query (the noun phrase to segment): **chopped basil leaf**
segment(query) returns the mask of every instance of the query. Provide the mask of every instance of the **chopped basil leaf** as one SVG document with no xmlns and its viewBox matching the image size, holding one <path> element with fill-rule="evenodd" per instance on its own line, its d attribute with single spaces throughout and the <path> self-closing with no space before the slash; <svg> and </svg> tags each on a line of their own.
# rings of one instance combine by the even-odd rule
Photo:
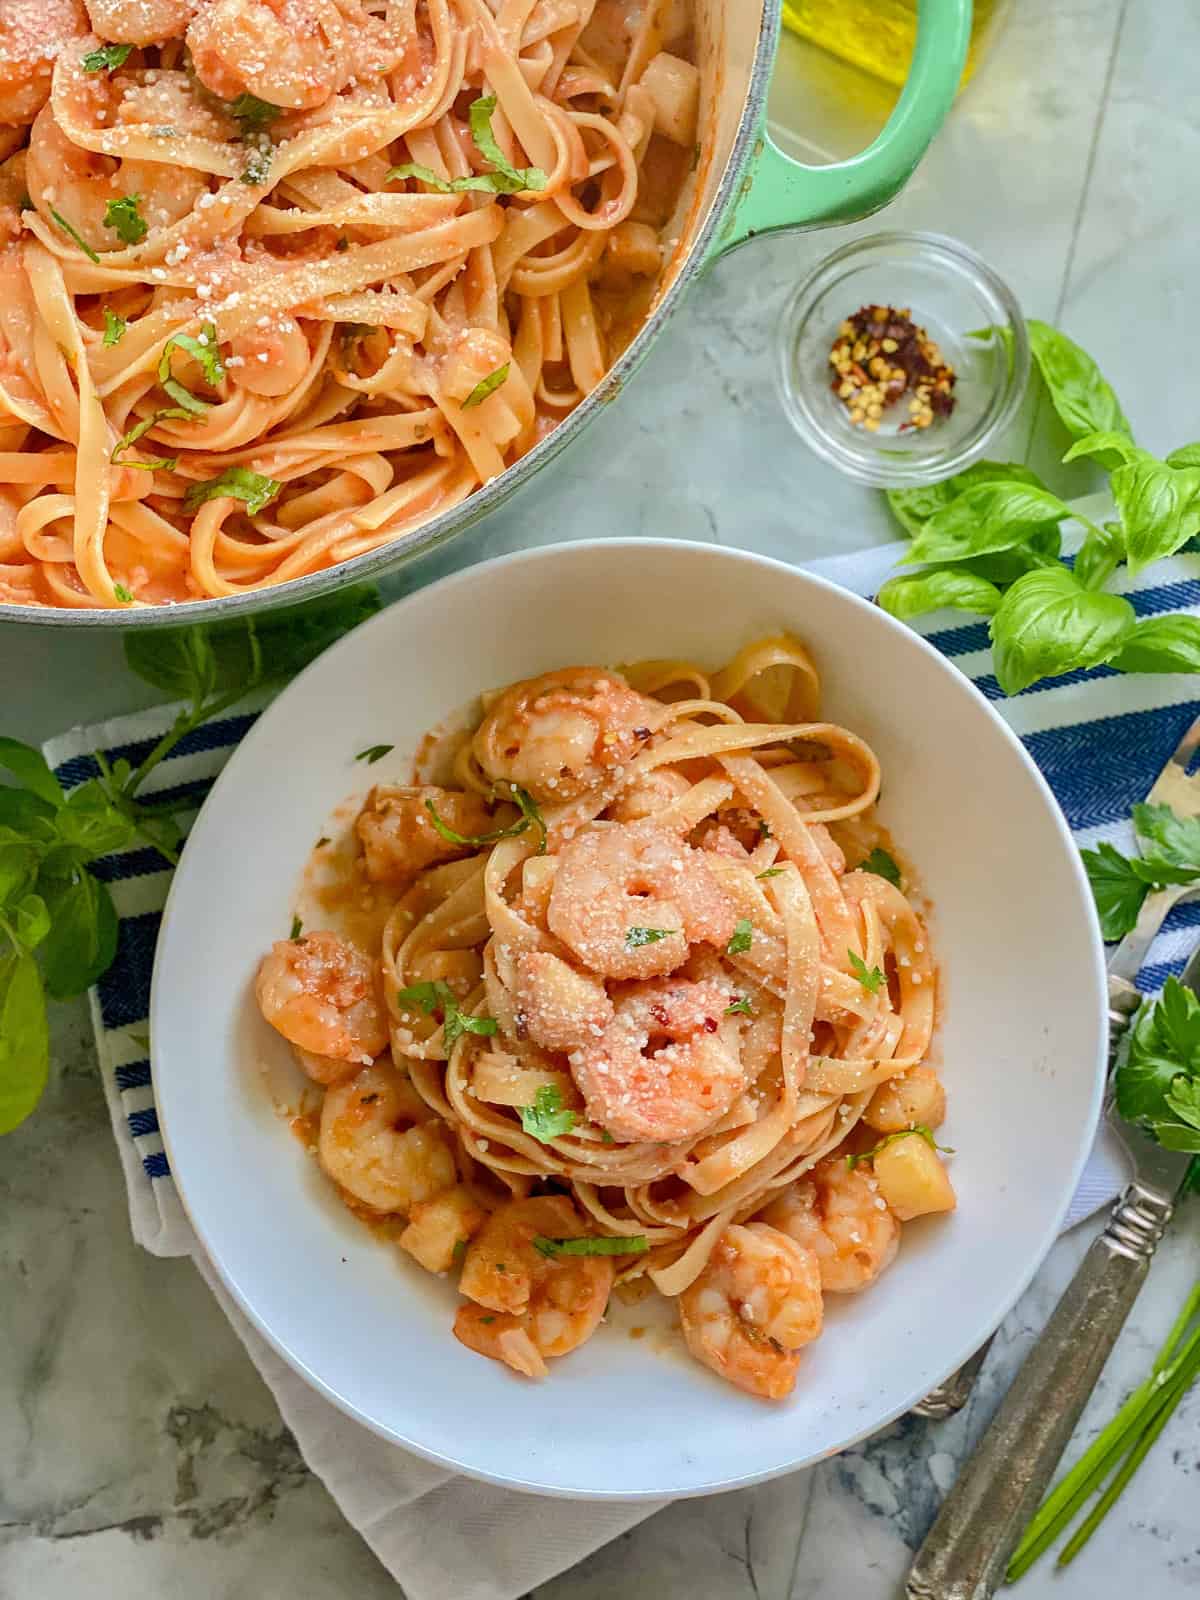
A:
<svg viewBox="0 0 1200 1600">
<path fill-rule="evenodd" d="M 875 847 L 859 865 L 858 869 L 882 877 L 898 888 L 901 886 L 902 876 L 899 866 L 891 855 L 880 847 Z"/>
<path fill-rule="evenodd" d="M 289 937 L 293 942 L 301 937 L 303 925 L 299 916 L 294 914 L 292 919 Z"/>
<path fill-rule="evenodd" d="M 753 1015 L 751 1002 L 748 996 L 742 996 L 725 1008 L 725 1015 L 736 1014 Z"/>
<path fill-rule="evenodd" d="M 877 994 L 884 979 L 884 974 L 877 966 L 868 969 L 864 961 L 852 950 L 847 951 L 853 974 L 864 988 L 872 994 Z"/>
<path fill-rule="evenodd" d="M 925 1140 L 934 1150 L 950 1154 L 955 1153 L 951 1147 L 942 1146 L 937 1142 L 933 1132 L 926 1124 L 914 1124 L 907 1128 L 888 1135 L 869 1151 L 859 1154 L 848 1154 L 846 1158 L 848 1169 L 853 1170 L 859 1164 L 873 1162 L 876 1156 L 890 1145 L 915 1133 Z"/>
<path fill-rule="evenodd" d="M 760 880 L 769 879 L 782 874 L 784 869 L 782 867 L 774 866 L 766 869 L 756 875 L 756 880 Z"/>
<path fill-rule="evenodd" d="M 606 1145 L 615 1145 L 616 1141 L 607 1129 L 601 1129 L 601 1141 Z"/>
<path fill-rule="evenodd" d="M 497 104 L 496 95 L 477 98 L 468 109 L 468 117 L 471 136 L 480 153 L 493 169 L 493 175 L 505 185 L 499 192 L 539 191 L 546 187 L 548 181 L 546 173 L 535 167 L 520 169 L 514 168 L 505 156 L 495 139 L 491 125 L 491 119 Z"/>
<path fill-rule="evenodd" d="M 171 355 L 172 348 L 178 347 L 193 357 L 201 367 L 206 381 L 216 388 L 225 377 L 225 370 L 220 354 L 216 326 L 208 321 L 202 326 L 199 338 L 178 333 L 167 340 L 160 358 L 158 368 L 159 383 L 179 406 L 194 416 L 202 415 L 210 408 L 211 402 L 194 395 L 172 376 Z"/>
<path fill-rule="evenodd" d="M 359 752 L 354 759 L 359 761 L 366 760 L 369 765 L 373 765 L 396 748 L 391 744 L 376 744 Z"/>
<path fill-rule="evenodd" d="M 52 207 L 48 209 L 52 218 L 56 223 L 78 246 L 93 263 L 99 264 L 100 256 L 82 237 L 76 229 L 57 211 Z"/>
<path fill-rule="evenodd" d="M 541 830 L 541 839 L 537 853 L 544 854 L 546 847 L 546 828 L 538 807 L 526 790 L 514 784 L 508 784 L 512 798 L 523 814 L 518 821 L 508 827 L 475 836 L 462 835 L 452 828 L 440 817 L 432 800 L 426 799 L 424 803 L 436 831 L 447 841 L 456 845 L 477 848 L 520 835 L 532 824 Z"/>
<path fill-rule="evenodd" d="M 150 228 L 139 212 L 141 195 L 132 194 L 107 202 L 103 226 L 113 229 L 124 243 L 131 245 L 139 244 L 147 235 Z"/>
<path fill-rule="evenodd" d="M 268 126 L 282 114 L 281 108 L 252 94 L 243 93 L 227 105 L 229 113 L 241 126 L 243 133 L 258 131 Z"/>
<path fill-rule="evenodd" d="M 82 57 L 81 62 L 83 71 L 90 73 L 113 70 L 124 65 L 131 52 L 132 46 L 128 44 L 117 44 L 109 43 L 94 51 L 89 52 Z"/>
<path fill-rule="evenodd" d="M 465 1257 L 467 1251 L 468 1243 L 467 1239 L 459 1237 L 455 1242 L 452 1248 L 452 1262 L 456 1265 L 461 1265 Z"/>
<path fill-rule="evenodd" d="M 126 433 L 114 448 L 110 461 L 114 465 L 152 471 L 156 470 L 173 471 L 178 463 L 178 457 L 149 458 L 145 461 L 119 461 L 122 452 L 131 447 L 156 425 L 159 421 L 164 419 L 191 420 L 191 414 L 180 408 L 166 408 L 155 412 L 152 416 L 138 423 Z"/>
<path fill-rule="evenodd" d="M 279 494 L 282 486 L 278 481 L 242 467 L 230 467 L 217 478 L 204 483 L 193 484 L 185 495 L 184 510 L 192 513 L 209 500 L 228 497 L 244 501 L 248 515 L 257 514 Z"/>
<path fill-rule="evenodd" d="M 479 404 L 507 381 L 512 363 L 506 363 L 481 380 L 462 403 L 463 410 Z"/>
<path fill-rule="evenodd" d="M 561 1091 L 556 1085 L 543 1085 L 537 1090 L 533 1106 L 518 1108 L 523 1130 L 540 1142 L 547 1143 L 553 1138 L 570 1133 L 576 1123 L 576 1116 L 573 1111 L 563 1108 Z"/>
<path fill-rule="evenodd" d="M 124 603 L 129 603 L 133 601 L 134 597 L 133 593 L 124 585 L 120 583 L 114 583 L 114 592 L 118 600 Z"/>
<path fill-rule="evenodd" d="M 635 926 L 627 930 L 625 941 L 625 947 L 629 950 L 656 943 L 665 938 L 678 934 L 681 930 L 675 929 L 663 929 Z"/>
<path fill-rule="evenodd" d="M 726 947 L 726 954 L 733 955 L 744 953 L 751 948 L 753 937 L 753 924 L 749 918 L 740 918 L 735 925 L 735 930 Z"/>
<path fill-rule="evenodd" d="M 127 326 L 126 320 L 106 306 L 104 310 L 105 328 L 103 340 L 104 347 L 111 348 L 118 344 L 126 332 Z"/>
<path fill-rule="evenodd" d="M 559 1256 L 593 1257 L 630 1255 L 644 1253 L 649 1247 L 648 1239 L 643 1234 L 624 1237 L 600 1236 L 587 1236 L 557 1239 L 535 1235 L 532 1242 L 535 1248 L 545 1257 L 552 1258 Z"/>
</svg>

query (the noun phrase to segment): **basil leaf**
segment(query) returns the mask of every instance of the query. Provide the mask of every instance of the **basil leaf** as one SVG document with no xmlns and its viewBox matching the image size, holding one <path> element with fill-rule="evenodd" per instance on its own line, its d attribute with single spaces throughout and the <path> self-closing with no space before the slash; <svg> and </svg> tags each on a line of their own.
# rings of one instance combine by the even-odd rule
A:
<svg viewBox="0 0 1200 1600">
<path fill-rule="evenodd" d="M 45 999 L 40 971 L 34 958 L 28 953 L 8 956 L 0 966 L 0 1104 L 0 1134 L 8 1133 L 22 1123 L 36 1107 L 47 1082 L 49 1066 L 49 1046 Z"/>
<path fill-rule="evenodd" d="M 178 457 L 149 457 L 146 461 L 133 462 L 119 460 L 124 451 L 130 448 L 163 419 L 193 420 L 193 412 L 180 407 L 171 407 L 158 410 L 132 427 L 117 443 L 110 458 L 110 464 L 154 470 L 173 471 L 178 463 Z"/>
<path fill-rule="evenodd" d="M 897 888 L 901 888 L 902 878 L 900 868 L 890 853 L 880 847 L 875 847 L 864 860 L 859 863 L 856 870 L 864 871 L 883 878 Z"/>
<path fill-rule="evenodd" d="M 83 993 L 95 983 L 111 965 L 117 950 L 118 923 L 109 888 L 83 869 L 73 878 L 47 883 L 44 879 L 39 882 L 50 916 L 50 927 L 40 951 L 47 989 L 54 999 L 65 999 Z"/>
<path fill-rule="evenodd" d="M 355 755 L 354 760 L 359 761 L 365 760 L 368 765 L 373 765 L 390 753 L 395 748 L 393 744 L 385 744 L 381 743 L 366 748 Z"/>
<path fill-rule="evenodd" d="M 1192 443 L 1173 450 L 1166 458 L 1166 464 L 1173 468 L 1183 468 L 1200 467 L 1200 443 Z"/>
<path fill-rule="evenodd" d="M 1038 485 L 1039 481 L 1030 469 L 1016 464 L 981 461 L 961 473 L 937 483 L 909 489 L 886 491 L 886 499 L 894 516 L 911 536 L 915 536 L 933 516 L 951 503 L 968 488 L 980 483 L 1010 481 Z"/>
<path fill-rule="evenodd" d="M 0 737 L 0 767 L 4 768 L 25 788 L 56 808 L 64 803 L 63 791 L 42 754 L 30 746 L 12 738 Z"/>
<path fill-rule="evenodd" d="M 27 788 L 0 787 L 0 828 L 11 830 L 23 838 L 48 842 L 57 835 L 53 822 L 58 808 Z"/>
<path fill-rule="evenodd" d="M 414 178 L 441 193 L 484 192 L 495 194 L 510 192 L 502 176 L 495 173 L 465 175 L 448 180 L 443 179 L 429 168 L 415 163 L 404 163 L 390 169 L 385 178 L 388 182 Z"/>
<path fill-rule="evenodd" d="M 480 403 L 506 382 L 511 368 L 511 363 L 506 363 L 481 380 L 461 404 L 463 409 L 474 407 Z"/>
<path fill-rule="evenodd" d="M 910 575 L 894 577 L 884 584 L 876 598 L 879 606 L 902 621 L 942 608 L 950 608 L 986 615 L 994 613 L 1001 601 L 1000 590 L 988 580 L 956 567 L 935 567 Z"/>
<path fill-rule="evenodd" d="M 517 836 L 526 831 L 530 824 L 529 818 L 523 815 L 513 825 L 476 836 L 465 836 L 453 829 L 440 817 L 432 800 L 425 798 L 424 806 L 436 831 L 446 841 L 457 846 L 477 848 Z"/>
<path fill-rule="evenodd" d="M 561 1090 L 555 1085 L 542 1085 L 536 1092 L 533 1106 L 518 1108 L 523 1130 L 540 1142 L 547 1143 L 553 1138 L 569 1134 L 574 1127 L 577 1119 L 573 1111 L 563 1108 Z"/>
<path fill-rule="evenodd" d="M 141 196 L 135 193 L 107 202 L 103 226 L 113 229 L 124 243 L 131 245 L 139 244 L 147 235 L 150 228 L 139 212 Z"/>
<path fill-rule="evenodd" d="M 945 508 L 934 515 L 913 540 L 903 564 L 948 562 L 1012 548 L 1070 514 L 1067 505 L 1042 487 L 1018 482 L 981 483 L 966 490 Z"/>
<path fill-rule="evenodd" d="M 256 515 L 280 493 L 283 484 L 271 478 L 245 468 L 236 466 L 227 469 L 218 477 L 206 482 L 193 484 L 186 493 L 184 499 L 184 510 L 192 513 L 209 500 L 227 497 L 244 501 L 248 515 Z"/>
<path fill-rule="evenodd" d="M 125 334 L 127 327 L 126 320 L 106 306 L 104 309 L 105 329 L 103 340 L 103 347 L 108 348 L 116 346 Z"/>
<path fill-rule="evenodd" d="M 1068 568 L 1057 566 L 1028 572 L 1009 588 L 990 624 L 996 675 L 1005 694 L 1013 695 L 1042 678 L 1107 662 L 1118 652 L 1137 620 L 1131 604 L 1119 596 L 1084 589 Z"/>
<path fill-rule="evenodd" d="M 1200 617 L 1186 614 L 1172 614 L 1140 620 L 1111 664 L 1124 673 L 1200 673 Z"/>
<path fill-rule="evenodd" d="M 15 909 L 15 931 L 18 942 L 27 950 L 31 951 L 41 944 L 49 930 L 50 918 L 45 902 L 36 892 L 30 892 L 19 901 Z"/>
<path fill-rule="evenodd" d="M 0 845 L 0 906 L 6 906 L 23 895 L 33 884 L 38 870 L 38 851 L 35 845 L 27 842 L 7 841 Z"/>
<path fill-rule="evenodd" d="M 1126 556 L 1132 575 L 1154 561 L 1174 553 L 1200 530 L 1200 468 L 1173 468 L 1142 451 L 1136 459 L 1115 469 L 1110 476 L 1110 488 L 1120 515 Z"/>
<path fill-rule="evenodd" d="M 1104 940 L 1110 943 L 1120 940 L 1134 927 L 1149 888 L 1148 884 L 1133 871 L 1131 862 L 1107 842 L 1101 842 L 1093 849 L 1083 849 L 1081 853 L 1096 907 Z"/>
<path fill-rule="evenodd" d="M 103 44 L 99 49 L 86 53 L 81 59 L 82 70 L 90 74 L 102 71 L 110 71 L 124 65 L 132 50 L 132 44 L 114 44 Z"/>
<path fill-rule="evenodd" d="M 494 94 L 474 100 L 468 110 L 468 120 L 472 139 L 483 158 L 489 163 L 497 177 L 506 180 L 506 189 L 501 192 L 539 191 L 545 188 L 548 181 L 546 173 L 535 167 L 516 169 L 507 159 L 494 137 L 490 120 L 498 102 Z"/>
<path fill-rule="evenodd" d="M 207 628 L 187 627 L 153 632 L 140 632 L 127 635 L 125 642 L 126 663 L 136 674 L 173 697 L 201 702 L 212 694 L 216 681 L 216 663 Z"/>
<path fill-rule="evenodd" d="M 532 1243 L 539 1253 L 548 1258 L 563 1256 L 585 1257 L 618 1256 L 644 1253 L 649 1247 L 649 1242 L 645 1235 L 621 1236 L 587 1236 L 557 1239 L 535 1234 Z"/>
<path fill-rule="evenodd" d="M 75 846 L 88 859 L 93 859 L 127 847 L 137 832 L 131 819 L 114 805 L 103 784 L 97 779 L 91 779 L 72 790 L 57 815 L 58 831 L 64 844 Z"/>
<path fill-rule="evenodd" d="M 1085 434 L 1072 445 L 1063 457 L 1064 465 L 1082 457 L 1097 458 L 1103 463 L 1113 464 L 1114 456 L 1117 464 L 1126 463 L 1134 459 L 1141 453 L 1128 434 L 1110 430 Z"/>
<path fill-rule="evenodd" d="M 1063 333 L 1040 320 L 1028 319 L 1027 328 L 1031 349 L 1055 410 L 1069 433 L 1077 439 L 1100 432 L 1113 432 L 1132 438 L 1132 430 L 1115 394 L 1090 356 Z M 1113 463 L 1111 458 L 1102 463 L 1110 468 Z"/>
<path fill-rule="evenodd" d="M 49 211 L 51 217 L 55 222 L 93 263 L 99 264 L 100 256 L 83 238 L 75 227 L 54 208 L 50 206 Z"/>
<path fill-rule="evenodd" d="M 1107 530 L 1094 529 L 1088 533 L 1075 558 L 1073 573 L 1086 589 L 1100 589 L 1115 570 L 1121 559 L 1120 540 L 1120 527 L 1114 524 L 1117 537 Z"/>
<path fill-rule="evenodd" d="M 243 93 L 227 105 L 228 112 L 240 125 L 243 133 L 259 131 L 268 126 L 282 114 L 282 108 L 248 93 Z"/>
</svg>

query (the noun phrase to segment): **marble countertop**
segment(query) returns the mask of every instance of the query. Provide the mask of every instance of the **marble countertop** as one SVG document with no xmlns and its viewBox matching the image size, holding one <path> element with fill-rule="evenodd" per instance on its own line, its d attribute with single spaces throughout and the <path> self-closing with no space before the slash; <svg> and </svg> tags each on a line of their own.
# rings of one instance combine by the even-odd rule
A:
<svg viewBox="0 0 1200 1600">
<path fill-rule="evenodd" d="M 123 1183 L 96 1074 L 87 1013 L 82 1002 L 55 1013 L 53 1083 L 35 1119 L 0 1145 L 0 1600 L 115 1600 L 134 1592 L 179 1600 L 392 1599 L 400 1593 L 304 1465 L 248 1359 L 189 1263 L 151 1259 L 130 1242 Z M 1200 157 L 1193 63 L 1200 58 L 1200 11 L 1184 0 L 1015 0 L 1004 35 L 885 225 L 933 228 L 965 238 L 1008 279 L 1028 312 L 1058 322 L 1098 356 L 1145 445 L 1162 451 L 1195 435 L 1195 404 L 1181 422 L 1175 384 L 1148 352 L 1174 349 L 1194 295 L 1197 226 L 1188 203 Z M 734 543 L 795 561 L 892 537 L 881 501 L 808 457 L 783 418 L 773 390 L 775 323 L 789 284 L 833 242 L 824 234 L 760 241 L 710 273 L 620 401 L 549 474 L 450 551 L 400 575 L 401 591 L 450 567 L 540 540 L 636 532 Z M 1087 1224 L 1061 1241 L 1000 1333 L 967 1411 L 945 1424 L 907 1420 L 817 1468 L 752 1490 L 674 1506 L 536 1592 L 536 1600 L 600 1600 L 616 1592 L 683 1600 L 892 1600 L 938 1503 L 1095 1231 Z M 1200 1589 L 1200 1395 L 1193 1392 L 1086 1553 L 1062 1576 L 1044 1562 L 1021 1584 L 1021 1600 L 1114 1600 L 1138 1589 L 1158 1600 L 1178 1600 Z M 11 628 L 0 637 L 0 677 L 20 690 L 6 710 L 5 731 L 37 741 L 71 723 L 134 708 L 152 696 L 124 670 L 116 642 Z M 1197 1273 L 1200 1205 L 1193 1204 L 1166 1241 L 1077 1438 L 1080 1449 L 1142 1373 Z M 1028 446 L 1028 416 L 1009 445 L 1019 458 Z"/>
</svg>

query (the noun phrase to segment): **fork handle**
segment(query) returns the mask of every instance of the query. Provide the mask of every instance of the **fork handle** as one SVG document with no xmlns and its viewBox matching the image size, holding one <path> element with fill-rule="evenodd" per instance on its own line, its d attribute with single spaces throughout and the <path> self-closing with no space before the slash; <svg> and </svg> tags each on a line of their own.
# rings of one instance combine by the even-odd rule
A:
<svg viewBox="0 0 1200 1600">
<path fill-rule="evenodd" d="M 1089 1396 L 1144 1281 L 1152 1255 L 1172 1214 L 1173 1204 L 1159 1192 L 1133 1182 L 1123 1192 L 1104 1232 L 1095 1240 L 1011 1386 L 988 1429 L 951 1490 L 913 1564 L 905 1591 L 908 1600 L 989 1600 L 1002 1581 L 1011 1554 L 1042 1499 Z"/>
</svg>

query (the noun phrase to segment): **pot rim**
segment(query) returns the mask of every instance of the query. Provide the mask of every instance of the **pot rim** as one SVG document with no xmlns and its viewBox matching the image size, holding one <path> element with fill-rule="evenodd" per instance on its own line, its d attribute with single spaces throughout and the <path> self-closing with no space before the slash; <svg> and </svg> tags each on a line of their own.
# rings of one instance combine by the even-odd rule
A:
<svg viewBox="0 0 1200 1600">
<path fill-rule="evenodd" d="M 304 602 L 379 576 L 430 553 L 465 532 L 519 491 L 584 428 L 601 409 L 615 400 L 681 302 L 684 294 L 708 263 L 708 250 L 740 192 L 743 176 L 759 145 L 766 98 L 781 27 L 780 9 L 765 0 L 745 104 L 730 155 L 710 207 L 693 236 L 674 279 L 625 350 L 591 394 L 526 455 L 467 498 L 397 541 L 333 566 L 279 584 L 234 595 L 130 609 L 30 606 L 0 602 L 0 622 L 43 627 L 129 630 L 216 623 Z"/>
</svg>

